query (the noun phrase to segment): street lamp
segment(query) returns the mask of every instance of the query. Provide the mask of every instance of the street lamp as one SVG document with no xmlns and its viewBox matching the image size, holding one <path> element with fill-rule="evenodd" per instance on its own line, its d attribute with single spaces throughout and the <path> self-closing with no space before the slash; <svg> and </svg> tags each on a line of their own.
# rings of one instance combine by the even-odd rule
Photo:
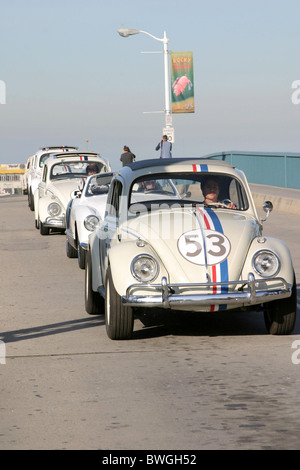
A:
<svg viewBox="0 0 300 470">
<path fill-rule="evenodd" d="M 145 31 L 134 29 L 121 28 L 117 31 L 121 37 L 126 37 L 141 33 L 143 33 L 153 38 L 154 39 L 163 43 L 164 65 L 165 87 L 165 125 L 166 129 L 172 130 L 172 118 L 170 104 L 170 83 L 169 78 L 168 55 L 168 39 L 164 30 L 164 38 L 159 38 Z"/>
</svg>

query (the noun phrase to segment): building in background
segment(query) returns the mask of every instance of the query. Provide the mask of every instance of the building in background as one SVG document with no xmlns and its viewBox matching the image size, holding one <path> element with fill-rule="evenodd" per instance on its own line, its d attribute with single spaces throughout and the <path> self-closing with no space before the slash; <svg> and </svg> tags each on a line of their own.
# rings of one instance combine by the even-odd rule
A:
<svg viewBox="0 0 300 470">
<path fill-rule="evenodd" d="M 2 196 L 6 195 L 25 194 L 26 190 L 25 179 L 25 174 L 26 164 L 0 164 L 0 195 Z"/>
</svg>

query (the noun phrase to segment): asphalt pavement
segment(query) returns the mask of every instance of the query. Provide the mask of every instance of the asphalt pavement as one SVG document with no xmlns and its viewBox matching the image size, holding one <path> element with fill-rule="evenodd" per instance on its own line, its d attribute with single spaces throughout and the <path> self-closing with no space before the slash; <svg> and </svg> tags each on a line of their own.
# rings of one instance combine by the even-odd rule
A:
<svg viewBox="0 0 300 470">
<path fill-rule="evenodd" d="M 198 450 L 300 450 L 300 390 L 299 368 L 300 312 L 298 280 L 298 318 L 293 335 L 272 336 L 266 333 L 263 315 L 259 312 L 208 312 L 202 315 L 173 313 L 147 323 L 136 319 L 133 339 L 129 341 L 112 341 L 107 337 L 104 315 L 87 315 L 84 303 L 84 271 L 78 268 L 78 260 L 66 257 L 65 235 L 55 232 L 43 237 L 35 227 L 33 214 L 28 207 L 26 196 L 0 198 L 1 298 L 0 302 L 1 320 L 2 362 L 0 366 L 0 450 L 98 450 L 101 466 L 103 451 L 114 455 L 134 455 L 135 450 L 171 455 L 183 448 L 185 455 Z M 262 200 L 273 200 L 275 208 L 264 228 L 264 235 L 281 239 L 290 247 L 297 280 L 300 279 L 299 219 L 297 215 L 277 211 L 276 192 L 261 190 Z M 257 212 L 262 213 L 260 198 L 256 196 Z M 278 188 L 280 199 L 286 191 Z"/>
</svg>

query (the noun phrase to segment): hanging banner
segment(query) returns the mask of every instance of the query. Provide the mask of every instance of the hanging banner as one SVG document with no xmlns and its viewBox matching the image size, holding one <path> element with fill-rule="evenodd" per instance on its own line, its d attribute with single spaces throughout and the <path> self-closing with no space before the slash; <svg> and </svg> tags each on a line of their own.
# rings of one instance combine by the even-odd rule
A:
<svg viewBox="0 0 300 470">
<path fill-rule="evenodd" d="M 170 52 L 171 68 L 171 84 L 172 106 L 172 113 L 195 113 L 194 102 L 194 90 L 193 67 L 193 52 Z"/>
</svg>

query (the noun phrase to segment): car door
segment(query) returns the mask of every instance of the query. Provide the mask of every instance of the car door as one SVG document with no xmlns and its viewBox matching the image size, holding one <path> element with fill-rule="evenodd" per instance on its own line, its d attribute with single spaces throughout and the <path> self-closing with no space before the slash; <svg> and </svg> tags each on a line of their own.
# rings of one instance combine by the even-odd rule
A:
<svg viewBox="0 0 300 470">
<path fill-rule="evenodd" d="M 104 220 L 99 230 L 99 244 L 100 262 L 103 282 L 104 282 L 106 270 L 107 269 L 109 252 L 110 249 L 117 241 L 119 222 L 119 218 L 120 200 L 122 192 L 123 187 L 121 181 L 117 180 L 113 181 L 111 189 L 109 195 L 106 208 L 106 212 Z"/>
<path fill-rule="evenodd" d="M 39 219 L 39 202 L 40 198 L 44 197 L 46 189 L 46 182 L 47 180 L 48 168 L 46 164 L 43 169 L 43 173 L 36 192 L 35 191 L 34 200 L 35 219 L 38 224 Z"/>
</svg>

